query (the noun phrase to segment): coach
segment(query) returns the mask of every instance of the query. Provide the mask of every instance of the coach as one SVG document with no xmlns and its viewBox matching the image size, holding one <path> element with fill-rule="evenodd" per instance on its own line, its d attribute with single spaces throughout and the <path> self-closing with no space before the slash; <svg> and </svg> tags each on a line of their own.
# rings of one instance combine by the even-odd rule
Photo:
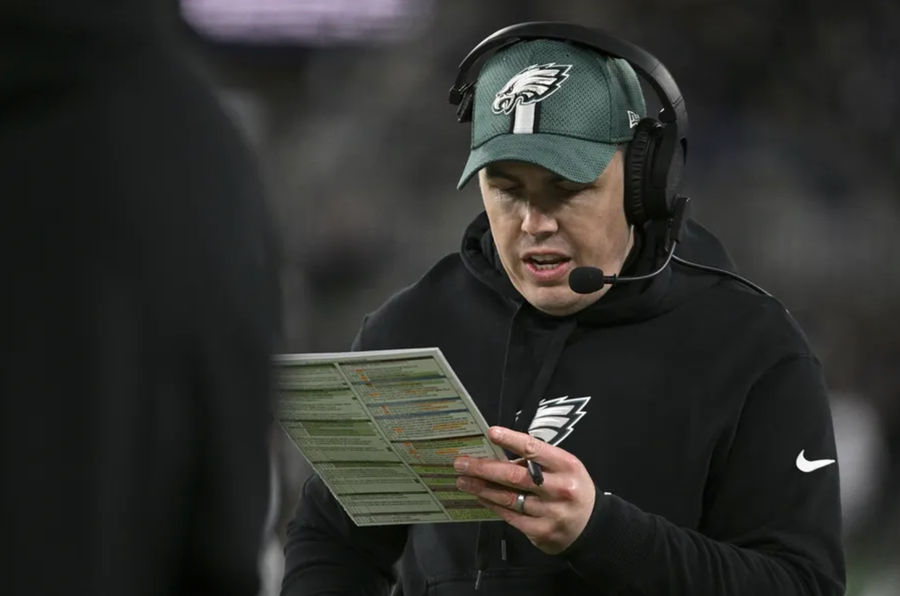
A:
<svg viewBox="0 0 900 596">
<path fill-rule="evenodd" d="M 649 53 L 575 25 L 530 24 L 503 31 L 483 42 L 463 64 L 461 78 L 477 59 L 484 61 L 475 83 L 454 86 L 462 120 L 472 120 L 472 145 L 459 186 L 476 176 L 485 208 L 466 229 L 461 248 L 366 318 L 353 347 L 361 350 L 439 346 L 493 428 L 492 439 L 510 452 L 542 466 L 544 483 L 537 485 L 521 463 L 462 457 L 456 461 L 459 489 L 475 495 L 505 521 L 359 528 L 351 523 L 316 476 L 307 483 L 295 520 L 289 525 L 283 595 L 364 593 L 443 594 L 654 594 L 777 596 L 842 594 L 844 581 L 837 466 L 830 413 L 821 369 L 800 329 L 779 302 L 735 274 L 722 244 L 695 221 L 682 222 L 684 202 L 675 192 L 686 132 L 684 105 L 667 73 L 650 73 Z M 648 118 L 635 69 L 650 80 L 665 107 L 659 120 Z"/>
</svg>

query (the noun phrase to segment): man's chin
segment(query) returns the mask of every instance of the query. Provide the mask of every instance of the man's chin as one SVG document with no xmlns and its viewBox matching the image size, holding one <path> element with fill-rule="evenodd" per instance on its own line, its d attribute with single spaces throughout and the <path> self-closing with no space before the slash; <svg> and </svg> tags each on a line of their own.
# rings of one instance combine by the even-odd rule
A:
<svg viewBox="0 0 900 596">
<path fill-rule="evenodd" d="M 525 297 L 527 301 L 539 311 L 552 316 L 567 316 L 579 312 L 597 300 L 599 296 L 577 294 L 567 287 L 561 288 L 541 288 L 536 291 L 529 292 Z"/>
</svg>

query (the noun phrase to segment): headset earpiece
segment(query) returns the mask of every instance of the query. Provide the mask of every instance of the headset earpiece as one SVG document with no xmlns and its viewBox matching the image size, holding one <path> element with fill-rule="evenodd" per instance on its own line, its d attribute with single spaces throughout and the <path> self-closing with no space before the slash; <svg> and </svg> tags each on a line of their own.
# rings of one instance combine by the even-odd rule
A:
<svg viewBox="0 0 900 596">
<path fill-rule="evenodd" d="M 624 172 L 624 205 L 626 218 L 629 223 L 639 227 L 651 218 L 648 212 L 645 194 L 651 194 L 650 182 L 647 178 L 651 168 L 647 165 L 652 163 L 654 158 L 656 140 L 663 125 L 651 118 L 644 118 L 639 121 L 625 155 Z"/>
<path fill-rule="evenodd" d="M 684 163 L 683 147 L 677 137 L 674 123 L 665 124 L 653 118 L 643 118 L 637 125 L 625 156 L 625 191 L 624 203 L 626 217 L 630 223 L 639 226 L 649 220 L 666 220 L 673 216 L 674 204 Z"/>
</svg>

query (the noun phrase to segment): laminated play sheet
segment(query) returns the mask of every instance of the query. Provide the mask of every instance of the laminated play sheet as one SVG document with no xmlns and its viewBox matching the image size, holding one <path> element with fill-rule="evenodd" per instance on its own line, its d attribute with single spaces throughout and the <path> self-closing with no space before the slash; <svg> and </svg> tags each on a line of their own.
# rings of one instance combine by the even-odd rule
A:
<svg viewBox="0 0 900 596">
<path fill-rule="evenodd" d="M 457 490 L 453 461 L 459 454 L 505 460 L 503 450 L 489 441 L 486 422 L 438 348 L 410 349 L 317 354 L 280 355 L 275 358 L 277 397 L 276 415 L 281 425 L 351 518 L 359 526 L 376 525 L 494 520 L 499 518 L 469 494 Z"/>
</svg>

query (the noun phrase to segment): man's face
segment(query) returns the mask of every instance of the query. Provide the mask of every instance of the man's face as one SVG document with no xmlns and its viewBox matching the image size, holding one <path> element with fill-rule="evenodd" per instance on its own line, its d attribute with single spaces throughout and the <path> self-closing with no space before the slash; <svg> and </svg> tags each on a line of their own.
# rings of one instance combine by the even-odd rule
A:
<svg viewBox="0 0 900 596">
<path fill-rule="evenodd" d="M 577 266 L 599 266 L 607 275 L 619 272 L 630 248 L 632 240 L 623 207 L 623 168 L 621 151 L 617 151 L 607 168 L 595 181 L 585 184 L 569 181 L 537 165 L 515 161 L 493 162 L 479 172 L 479 185 L 495 244 L 507 275 L 520 294 L 533 306 L 550 315 L 565 316 L 579 311 L 593 303 L 608 290 L 609 285 L 595 293 L 584 295 L 573 292 L 568 285 L 569 272 Z"/>
</svg>

